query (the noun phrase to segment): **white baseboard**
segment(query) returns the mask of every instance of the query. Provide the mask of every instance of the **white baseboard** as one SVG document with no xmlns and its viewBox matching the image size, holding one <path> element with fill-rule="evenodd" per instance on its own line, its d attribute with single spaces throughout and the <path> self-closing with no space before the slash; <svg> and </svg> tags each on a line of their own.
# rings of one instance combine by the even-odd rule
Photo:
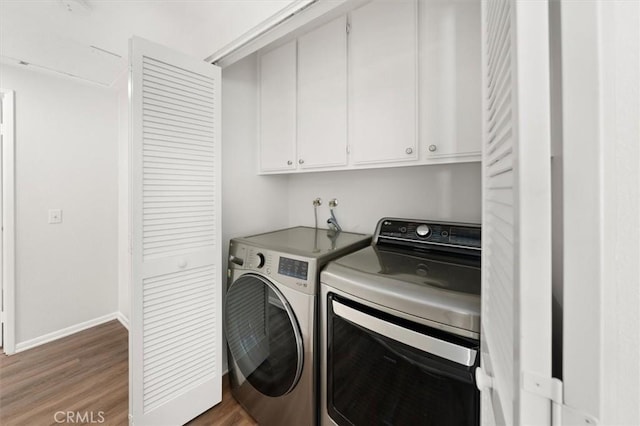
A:
<svg viewBox="0 0 640 426">
<path fill-rule="evenodd" d="M 116 314 L 116 318 L 128 331 L 129 329 L 129 321 L 127 317 L 121 312 L 117 312 Z"/>
<path fill-rule="evenodd" d="M 81 323 L 32 339 L 22 342 L 16 344 L 15 353 L 21 352 L 70 335 L 101 324 L 117 319 L 121 322 L 123 321 L 118 316 L 123 315 L 118 312 L 115 312 Z M 128 321 L 126 326 L 128 326 Z"/>
</svg>

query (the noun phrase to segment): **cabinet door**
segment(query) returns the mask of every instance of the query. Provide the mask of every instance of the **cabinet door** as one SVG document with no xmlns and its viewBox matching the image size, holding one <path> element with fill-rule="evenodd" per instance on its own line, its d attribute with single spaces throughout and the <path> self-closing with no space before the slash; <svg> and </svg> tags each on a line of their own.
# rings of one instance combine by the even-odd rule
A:
<svg viewBox="0 0 640 426">
<path fill-rule="evenodd" d="M 481 57 L 480 2 L 473 2 L 454 0 L 421 0 L 419 7 L 420 11 L 420 129 L 421 147 L 428 158 L 480 156 L 482 129 L 481 124 Z"/>
<path fill-rule="evenodd" d="M 346 33 L 346 17 L 343 16 L 298 38 L 298 138 L 297 143 L 298 161 L 301 168 L 344 166 L 347 162 L 347 46 Z"/>
<path fill-rule="evenodd" d="M 260 58 L 260 171 L 274 171 L 295 169 L 296 108 L 296 42 L 294 40 L 264 54 Z"/>
<path fill-rule="evenodd" d="M 417 97 L 417 1 L 375 1 L 351 12 L 351 29 L 349 35 L 349 132 L 353 153 L 354 164 L 397 162 L 417 159 L 416 143 L 417 139 L 416 121 Z"/>
</svg>

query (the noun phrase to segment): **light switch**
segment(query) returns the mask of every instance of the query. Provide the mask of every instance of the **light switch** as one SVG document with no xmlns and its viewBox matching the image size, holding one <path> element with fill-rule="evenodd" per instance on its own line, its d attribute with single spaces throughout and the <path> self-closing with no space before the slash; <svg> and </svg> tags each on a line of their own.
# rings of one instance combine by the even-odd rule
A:
<svg viewBox="0 0 640 426">
<path fill-rule="evenodd" d="M 48 212 L 48 223 L 51 224 L 55 224 L 62 223 L 62 210 L 60 209 L 50 209 Z"/>
</svg>

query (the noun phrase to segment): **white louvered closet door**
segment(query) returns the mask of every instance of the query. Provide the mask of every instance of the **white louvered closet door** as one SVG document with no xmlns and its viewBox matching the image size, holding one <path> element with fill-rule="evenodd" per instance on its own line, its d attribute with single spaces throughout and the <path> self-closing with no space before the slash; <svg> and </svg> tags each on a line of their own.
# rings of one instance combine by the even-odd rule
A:
<svg viewBox="0 0 640 426">
<path fill-rule="evenodd" d="M 548 5 L 547 1 L 484 0 L 482 4 L 483 52 L 484 134 L 483 153 L 483 235 L 481 369 L 477 376 L 493 378 L 488 385 L 481 388 L 481 416 L 483 425 L 550 424 L 551 406 L 549 399 L 540 395 L 540 391 L 551 377 L 551 219 Z"/>
<path fill-rule="evenodd" d="M 131 207 L 132 267 L 129 370 L 130 374 L 130 423 L 136 425 L 181 425 L 221 401 L 221 361 L 222 351 L 221 302 L 222 290 L 220 213 L 220 69 L 203 61 L 194 59 L 139 38 L 130 40 Z"/>
</svg>

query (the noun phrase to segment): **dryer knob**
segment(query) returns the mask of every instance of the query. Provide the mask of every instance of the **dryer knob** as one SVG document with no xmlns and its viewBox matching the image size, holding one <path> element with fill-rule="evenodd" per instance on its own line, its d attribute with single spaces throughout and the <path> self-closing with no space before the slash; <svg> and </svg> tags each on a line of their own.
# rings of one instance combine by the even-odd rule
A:
<svg viewBox="0 0 640 426">
<path fill-rule="evenodd" d="M 430 229 L 428 225 L 422 224 L 416 228 L 416 234 L 420 237 L 427 237 L 430 233 Z"/>
<path fill-rule="evenodd" d="M 265 256 L 261 253 L 257 253 L 256 258 L 257 256 L 257 262 L 256 266 L 257 268 L 261 268 L 264 266 L 265 262 Z"/>
</svg>

